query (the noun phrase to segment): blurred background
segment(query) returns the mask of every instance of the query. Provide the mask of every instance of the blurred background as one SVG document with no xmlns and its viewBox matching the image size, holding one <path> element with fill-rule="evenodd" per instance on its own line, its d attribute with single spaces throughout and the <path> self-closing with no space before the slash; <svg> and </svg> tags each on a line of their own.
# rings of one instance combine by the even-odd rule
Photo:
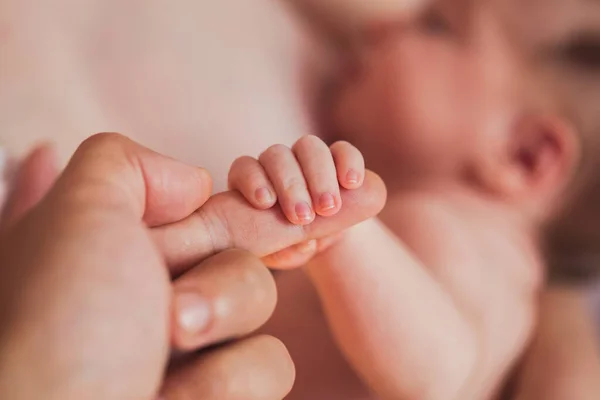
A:
<svg viewBox="0 0 600 400">
<path fill-rule="evenodd" d="M 207 167 L 215 176 L 217 189 L 223 189 L 225 176 L 231 161 L 242 152 L 257 153 L 289 134 L 290 140 L 309 131 L 310 125 L 301 105 L 305 90 L 303 61 L 312 50 L 312 44 L 280 2 L 265 0 L 230 0 L 208 1 L 180 0 L 58 0 L 54 1 L 20 0 L 1 0 L 0 5 L 0 142 L 13 156 L 20 156 L 38 141 L 51 141 L 57 146 L 62 162 L 66 161 L 81 140 L 93 133 L 107 131 L 124 133 L 147 146 L 185 161 Z"/>
</svg>

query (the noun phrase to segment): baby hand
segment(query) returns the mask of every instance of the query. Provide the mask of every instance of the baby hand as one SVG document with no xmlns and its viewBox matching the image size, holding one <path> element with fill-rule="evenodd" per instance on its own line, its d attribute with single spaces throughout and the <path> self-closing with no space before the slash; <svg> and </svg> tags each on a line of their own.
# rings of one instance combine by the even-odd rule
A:
<svg viewBox="0 0 600 400">
<path fill-rule="evenodd" d="M 261 154 L 259 158 L 243 157 L 236 160 L 231 167 L 229 175 L 229 189 L 240 191 L 250 204 L 259 209 L 269 209 L 279 202 L 283 212 L 291 223 L 299 225 L 311 224 L 317 215 L 325 217 L 335 215 L 341 208 L 340 186 L 345 189 L 357 189 L 362 186 L 365 174 L 365 168 L 363 156 L 357 148 L 346 142 L 337 142 L 329 147 L 318 137 L 308 135 L 298 140 L 291 149 L 283 145 L 274 145 Z"/>
</svg>

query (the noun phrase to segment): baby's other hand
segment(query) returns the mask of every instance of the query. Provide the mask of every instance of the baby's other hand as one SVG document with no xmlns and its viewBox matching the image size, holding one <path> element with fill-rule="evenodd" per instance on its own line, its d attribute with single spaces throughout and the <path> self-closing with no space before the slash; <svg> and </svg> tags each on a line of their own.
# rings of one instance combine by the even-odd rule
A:
<svg viewBox="0 0 600 400">
<path fill-rule="evenodd" d="M 299 225 L 311 224 L 316 216 L 333 216 L 341 209 L 340 186 L 345 189 L 356 189 L 362 186 L 365 174 L 365 163 L 362 155 L 357 148 L 346 142 L 340 141 L 329 147 L 319 137 L 308 135 L 298 140 L 291 149 L 283 145 L 276 145 L 269 148 L 257 159 L 250 157 L 243 157 L 236 160 L 231 167 L 229 175 L 229 189 L 240 191 L 250 204 L 259 209 L 269 209 L 279 202 L 283 212 L 291 223 Z"/>
</svg>

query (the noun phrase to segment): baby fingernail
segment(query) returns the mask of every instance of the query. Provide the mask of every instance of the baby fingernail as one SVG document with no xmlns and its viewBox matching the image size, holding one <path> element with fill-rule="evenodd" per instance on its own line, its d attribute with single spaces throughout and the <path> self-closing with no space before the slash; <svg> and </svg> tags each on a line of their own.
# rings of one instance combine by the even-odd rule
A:
<svg viewBox="0 0 600 400">
<path fill-rule="evenodd" d="M 358 184 L 360 181 L 360 176 L 357 172 L 353 170 L 349 170 L 347 174 L 346 179 L 347 183 L 352 184 Z"/>
<path fill-rule="evenodd" d="M 333 195 L 326 193 L 321 196 L 319 200 L 319 204 L 322 211 L 328 211 L 334 209 L 336 205 L 335 202 Z"/>
<path fill-rule="evenodd" d="M 263 205 L 269 205 L 273 203 L 274 201 L 274 197 L 272 191 L 267 188 L 262 188 L 256 189 L 255 196 L 255 197 L 258 202 L 259 203 Z"/>
<path fill-rule="evenodd" d="M 210 304 L 202 297 L 194 293 L 182 293 L 177 295 L 175 300 L 177 316 L 176 316 L 179 327 L 188 333 L 193 335 L 201 333 L 207 329 L 211 321 L 212 313 Z"/>
<path fill-rule="evenodd" d="M 298 221 L 303 222 L 308 222 L 312 221 L 313 217 L 313 213 L 311 208 L 308 203 L 304 202 L 299 202 L 301 203 L 296 204 L 295 210 Z"/>
</svg>

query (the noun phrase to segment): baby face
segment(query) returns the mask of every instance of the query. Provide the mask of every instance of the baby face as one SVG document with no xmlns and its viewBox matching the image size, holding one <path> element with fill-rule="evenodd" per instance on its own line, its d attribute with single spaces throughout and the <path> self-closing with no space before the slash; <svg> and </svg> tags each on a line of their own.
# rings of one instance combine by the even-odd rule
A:
<svg viewBox="0 0 600 400">
<path fill-rule="evenodd" d="M 597 159 L 597 152 L 600 148 L 600 135 L 594 133 L 599 132 L 597 105 L 600 98 L 600 1 L 590 0 L 512 0 L 504 2 L 498 0 L 498 13 L 506 23 L 506 27 L 535 71 L 537 76 L 550 83 L 559 95 L 560 101 L 568 103 L 569 113 L 584 140 L 585 151 L 593 156 L 588 159 Z M 597 170 L 597 166 L 586 165 L 587 169 Z"/>
<path fill-rule="evenodd" d="M 529 105 L 529 96 L 536 91 L 531 86 L 533 71 L 545 74 L 562 73 L 569 67 L 561 57 L 562 44 L 575 28 L 580 29 L 586 15 L 589 27 L 600 26 L 598 19 L 592 21 L 593 10 L 597 17 L 600 3 L 587 0 L 441 0 L 433 3 L 429 9 L 407 26 L 391 27 L 376 39 L 366 52 L 358 73 L 347 80 L 335 104 L 334 121 L 338 134 L 362 150 L 369 166 L 384 176 L 404 179 L 448 176 L 461 172 L 465 160 L 477 153 L 484 154 L 503 144 L 517 114 Z M 537 69 L 542 63 L 546 69 Z"/>
</svg>

